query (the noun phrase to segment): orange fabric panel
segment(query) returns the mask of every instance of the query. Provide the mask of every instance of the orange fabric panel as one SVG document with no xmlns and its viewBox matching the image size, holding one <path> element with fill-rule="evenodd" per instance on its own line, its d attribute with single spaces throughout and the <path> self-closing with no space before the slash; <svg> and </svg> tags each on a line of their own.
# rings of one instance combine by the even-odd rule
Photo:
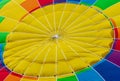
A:
<svg viewBox="0 0 120 81">
<path fill-rule="evenodd" d="M 29 12 L 31 12 L 36 9 L 40 7 L 40 6 L 37 0 L 28 0 L 24 1 L 21 5 L 23 7 Z"/>
<path fill-rule="evenodd" d="M 120 28 L 118 28 L 118 38 L 120 38 Z"/>
<path fill-rule="evenodd" d="M 20 80 L 22 76 L 12 73 L 8 75 L 4 81 L 20 81 Z"/>
</svg>

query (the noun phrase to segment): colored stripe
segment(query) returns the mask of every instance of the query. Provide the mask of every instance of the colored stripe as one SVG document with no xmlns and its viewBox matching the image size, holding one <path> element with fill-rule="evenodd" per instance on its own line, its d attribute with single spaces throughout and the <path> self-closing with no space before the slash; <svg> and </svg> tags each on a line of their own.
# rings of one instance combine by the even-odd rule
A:
<svg viewBox="0 0 120 81">
<path fill-rule="evenodd" d="M 79 81 L 104 81 L 92 68 L 88 68 L 83 71 L 85 72 L 82 71 L 81 73 L 77 73 L 77 78 L 78 76 Z"/>
<path fill-rule="evenodd" d="M 120 39 L 116 39 L 115 44 L 113 48 L 113 49 L 118 50 L 120 51 Z"/>
<path fill-rule="evenodd" d="M 0 69 L 4 67 L 5 65 L 3 62 L 3 52 L 0 52 Z"/>
<path fill-rule="evenodd" d="M 104 58 L 107 59 L 112 53 L 113 55 L 113 51 L 115 50 L 111 50 L 110 53 Z"/>
<path fill-rule="evenodd" d="M 120 36 L 120 34 L 119 36 L 120 32 L 118 30 L 118 28 L 116 28 L 114 29 L 115 33 L 115 38 L 119 38 Z"/>
<path fill-rule="evenodd" d="M 13 71 L 11 74 L 18 77 L 24 77 L 22 75 L 14 73 Z"/>
<path fill-rule="evenodd" d="M 0 70 L 5 66 L 1 60 L 0 62 Z"/>
<path fill-rule="evenodd" d="M 10 0 L 2 0 L 0 3 L 0 10 L 3 6 L 4 8 L 4 5 L 8 3 Z"/>
<path fill-rule="evenodd" d="M 0 61 L 4 60 L 3 59 L 3 52 L 0 52 Z"/>
<path fill-rule="evenodd" d="M 3 48 L 1 43 L 0 46 L 0 52 L 2 52 L 2 48 Z"/>
<path fill-rule="evenodd" d="M 69 76 L 71 77 L 60 78 L 56 81 L 78 81 L 75 76 Z"/>
<path fill-rule="evenodd" d="M 48 5 L 53 4 L 53 0 L 38 0 L 40 4 L 42 7 Z"/>
<path fill-rule="evenodd" d="M 6 18 L 4 17 L 0 16 L 0 23 Z"/>
<path fill-rule="evenodd" d="M 4 81 L 21 81 L 19 80 L 23 77 L 21 76 L 17 76 L 13 73 L 12 73 L 6 77 Z"/>
<path fill-rule="evenodd" d="M 80 2 L 80 0 L 67 0 L 67 2 L 72 3 L 79 4 Z"/>
<path fill-rule="evenodd" d="M 116 37 L 120 38 L 120 28 L 117 28 L 117 29 L 118 36 Z"/>
<path fill-rule="evenodd" d="M 116 43 L 117 39 L 114 39 L 114 42 L 112 50 L 113 49 L 114 49 L 117 42 Z"/>
<path fill-rule="evenodd" d="M 22 4 L 21 2 L 21 6 L 27 10 L 29 12 L 33 11 L 39 8 L 40 8 L 40 6 L 37 0 L 28 0 L 24 1 Z"/>
<path fill-rule="evenodd" d="M 21 22 L 23 18 L 24 19 L 29 13 L 27 13 L 22 17 L 21 18 L 19 21 Z M 31 11 L 30 10 L 30 12 L 31 12 Z"/>
<path fill-rule="evenodd" d="M 111 17 L 110 20 L 111 21 L 113 26 L 116 27 L 117 27 L 117 26 L 115 22 Z"/>
<path fill-rule="evenodd" d="M 101 60 L 103 61 L 98 65 L 93 68 L 106 80 L 104 81 L 119 81 L 120 79 L 120 75 L 119 77 L 120 73 L 120 68 L 109 62 L 105 60 Z"/>
<path fill-rule="evenodd" d="M 7 32 L 0 32 L 0 43 L 5 43 L 6 42 L 6 38 L 9 33 Z"/>
<path fill-rule="evenodd" d="M 2 68 L 4 69 L 0 70 L 0 81 L 4 81 L 5 78 L 9 75 L 10 71 L 9 72 L 6 68 Z"/>
<path fill-rule="evenodd" d="M 66 0 L 54 0 L 54 3 L 61 3 L 66 2 Z"/>
<path fill-rule="evenodd" d="M 1 43 L 0 46 L 0 53 L 2 51 L 3 53 L 6 43 Z"/>
<path fill-rule="evenodd" d="M 108 60 L 120 66 L 120 52 L 118 51 L 113 50 L 112 54 L 107 58 Z"/>
<path fill-rule="evenodd" d="M 97 0 L 81 0 L 81 4 L 90 5 L 94 4 L 96 1 Z"/>
<path fill-rule="evenodd" d="M 98 0 L 95 5 L 95 6 L 99 7 L 104 10 L 105 9 L 118 2 L 120 2 L 120 0 Z"/>
</svg>

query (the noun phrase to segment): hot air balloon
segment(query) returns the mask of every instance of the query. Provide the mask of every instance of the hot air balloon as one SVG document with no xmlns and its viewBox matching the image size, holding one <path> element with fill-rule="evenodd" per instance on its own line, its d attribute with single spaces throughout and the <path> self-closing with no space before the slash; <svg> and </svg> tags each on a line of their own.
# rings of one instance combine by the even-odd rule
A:
<svg viewBox="0 0 120 81">
<path fill-rule="evenodd" d="M 0 81 L 120 81 L 120 0 L 0 0 Z"/>
</svg>

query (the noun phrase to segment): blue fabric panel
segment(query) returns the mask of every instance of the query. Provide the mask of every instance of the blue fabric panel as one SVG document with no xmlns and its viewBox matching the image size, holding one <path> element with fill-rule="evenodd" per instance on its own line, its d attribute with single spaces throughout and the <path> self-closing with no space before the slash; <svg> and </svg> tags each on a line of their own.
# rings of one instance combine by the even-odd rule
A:
<svg viewBox="0 0 120 81">
<path fill-rule="evenodd" d="M 120 67 L 117 66 L 110 62 L 106 60 L 102 60 L 100 63 L 94 66 L 93 66 L 96 71 L 101 75 L 102 75 L 102 76 L 105 80 L 106 81 L 120 81 Z"/>
<path fill-rule="evenodd" d="M 4 50 L 4 46 L 5 48 L 6 43 L 0 43 L 0 53 L 2 51 L 3 53 Z"/>
<path fill-rule="evenodd" d="M 67 2 L 78 4 L 79 4 L 81 0 L 67 0 Z"/>
<path fill-rule="evenodd" d="M 77 76 L 79 80 L 80 81 L 104 81 L 92 68 L 90 69 L 85 71 L 79 74 L 77 74 Z"/>
<path fill-rule="evenodd" d="M 3 60 L 3 52 L 0 52 L 0 60 Z"/>
<path fill-rule="evenodd" d="M 0 44 L 0 52 L 2 52 L 2 46 L 4 45 Z"/>
<path fill-rule="evenodd" d="M 3 62 L 1 60 L 0 63 L 0 69 L 5 66 Z"/>
<path fill-rule="evenodd" d="M 82 3 L 90 4 L 91 5 L 95 3 L 97 1 L 95 0 L 81 0 Z"/>
<path fill-rule="evenodd" d="M 3 52 L 0 52 L 0 69 L 5 66 L 3 62 Z"/>
</svg>

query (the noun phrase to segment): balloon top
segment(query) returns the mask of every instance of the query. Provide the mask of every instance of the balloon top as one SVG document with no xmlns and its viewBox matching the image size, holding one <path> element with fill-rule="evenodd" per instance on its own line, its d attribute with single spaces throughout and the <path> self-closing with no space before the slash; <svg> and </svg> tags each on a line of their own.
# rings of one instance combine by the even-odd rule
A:
<svg viewBox="0 0 120 81">
<path fill-rule="evenodd" d="M 58 39 L 60 36 L 57 34 L 56 34 L 52 36 L 52 39 Z"/>
</svg>

